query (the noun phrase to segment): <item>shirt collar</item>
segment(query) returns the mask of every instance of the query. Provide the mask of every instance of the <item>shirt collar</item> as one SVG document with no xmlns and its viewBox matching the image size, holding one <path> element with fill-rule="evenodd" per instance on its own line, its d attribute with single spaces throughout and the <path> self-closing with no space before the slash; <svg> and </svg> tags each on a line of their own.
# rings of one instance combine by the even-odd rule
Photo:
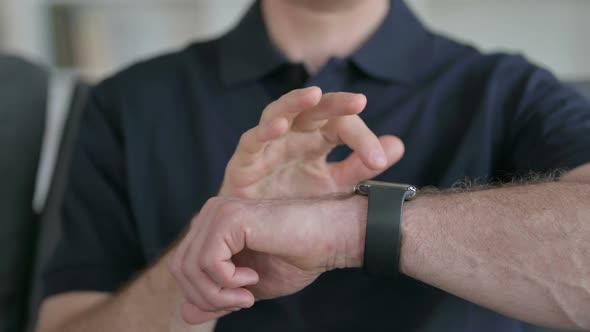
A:
<svg viewBox="0 0 590 332">
<path fill-rule="evenodd" d="M 416 79 L 419 70 L 428 52 L 427 46 L 430 35 L 418 19 L 407 6 L 403 0 L 392 0 L 389 12 L 381 25 L 365 44 L 350 57 L 351 61 L 363 72 L 371 77 L 382 80 L 410 83 Z M 259 1 L 256 1 L 238 25 L 221 39 L 220 47 L 221 75 L 224 82 L 230 84 L 259 79 L 288 62 L 272 44 L 262 18 Z"/>
<path fill-rule="evenodd" d="M 389 13 L 379 28 L 360 49 L 351 56 L 352 62 L 367 75 L 379 79 L 390 81 L 400 81 L 408 84 L 416 80 L 419 72 L 430 52 L 429 48 L 431 36 L 403 0 L 392 0 Z"/>
<path fill-rule="evenodd" d="M 288 62 L 272 44 L 268 35 L 261 13 L 259 1 L 257 1 L 251 7 L 238 25 L 221 39 L 220 47 L 221 51 L 220 57 L 221 65 L 220 69 L 222 78 L 225 83 L 230 84 L 251 80 L 256 80 L 268 74 L 283 64 Z"/>
</svg>

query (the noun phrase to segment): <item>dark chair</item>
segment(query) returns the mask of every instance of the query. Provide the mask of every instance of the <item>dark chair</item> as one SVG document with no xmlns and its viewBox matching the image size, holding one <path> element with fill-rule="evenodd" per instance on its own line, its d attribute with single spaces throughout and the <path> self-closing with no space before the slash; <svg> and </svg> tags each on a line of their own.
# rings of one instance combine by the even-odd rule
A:
<svg viewBox="0 0 590 332">
<path fill-rule="evenodd" d="M 48 259 L 59 236 L 59 212 L 72 149 L 76 138 L 82 110 L 86 98 L 87 86 L 70 75 L 56 74 L 16 57 L 0 56 L 0 282 L 0 332 L 33 331 L 41 295 L 41 267 Z M 53 154 L 49 159 L 55 161 L 55 167 L 48 167 L 48 192 L 42 208 L 36 214 L 33 203 L 41 159 Z M 59 110 L 57 123 L 64 123 L 63 130 L 55 129 L 48 112 L 55 105 Z M 55 152 L 47 148 L 47 139 L 51 135 L 58 147 Z M 63 99 L 63 103 L 54 103 L 56 86 L 60 87 L 57 97 Z"/>
<path fill-rule="evenodd" d="M 60 224 L 60 209 L 62 202 L 72 154 L 77 137 L 83 109 L 85 105 L 89 86 L 82 81 L 74 81 L 72 96 L 57 155 L 55 167 L 52 173 L 50 185 L 46 200 L 40 217 L 39 232 L 36 249 L 35 261 L 33 267 L 27 320 L 29 325 L 26 331 L 34 331 L 42 293 L 42 270 L 53 252 L 61 233 Z"/>
<path fill-rule="evenodd" d="M 30 289 L 30 275 L 32 270 L 38 230 L 37 217 L 33 211 L 32 200 L 45 122 L 45 114 L 47 98 L 47 90 L 49 75 L 47 71 L 37 66 L 14 57 L 0 56 L 0 256 L 0 332 L 22 331 L 26 317 L 27 300 Z"/>
</svg>

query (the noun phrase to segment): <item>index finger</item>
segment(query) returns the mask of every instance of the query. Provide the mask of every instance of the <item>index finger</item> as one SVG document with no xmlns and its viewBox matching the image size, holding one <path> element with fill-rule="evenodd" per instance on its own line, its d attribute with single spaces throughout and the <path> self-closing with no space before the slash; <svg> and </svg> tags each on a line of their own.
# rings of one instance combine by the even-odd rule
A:
<svg viewBox="0 0 590 332">
<path fill-rule="evenodd" d="M 318 87 L 313 86 L 307 88 L 294 90 L 282 96 L 278 99 L 267 106 L 264 110 L 261 117 L 260 126 L 269 123 L 278 118 L 286 118 L 290 123 L 302 112 L 312 108 L 318 104 L 322 98 L 322 90 Z"/>
<path fill-rule="evenodd" d="M 232 159 L 238 160 L 241 166 L 247 165 L 256 161 L 257 154 L 263 150 L 269 142 L 285 133 L 289 128 L 294 120 L 300 113 L 310 109 L 319 103 L 322 96 L 321 88 L 315 87 L 310 87 L 310 88 L 294 90 L 286 94 L 266 107 L 262 114 L 259 125 L 247 131 L 241 138 Z"/>
<path fill-rule="evenodd" d="M 363 94 L 344 92 L 339 92 L 335 93 L 327 93 L 323 95 L 319 103 L 312 108 L 301 113 L 294 121 L 293 128 L 300 131 L 311 131 L 320 128 L 325 124 L 327 120 L 339 117 L 358 114 L 362 112 L 366 106 L 367 100 Z"/>
</svg>

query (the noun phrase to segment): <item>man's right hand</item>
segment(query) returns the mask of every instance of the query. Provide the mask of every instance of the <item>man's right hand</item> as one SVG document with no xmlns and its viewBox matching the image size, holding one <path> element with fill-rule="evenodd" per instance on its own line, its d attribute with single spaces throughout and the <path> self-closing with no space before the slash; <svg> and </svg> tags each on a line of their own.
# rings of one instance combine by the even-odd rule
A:
<svg viewBox="0 0 590 332">
<path fill-rule="evenodd" d="M 266 107 L 262 113 L 259 125 L 243 134 L 234 154 L 227 165 L 223 183 L 219 196 L 225 196 L 257 199 L 319 196 L 336 192 L 351 192 L 353 185 L 359 182 L 373 178 L 389 168 L 401 158 L 404 152 L 404 146 L 400 139 L 389 134 L 378 138 L 366 125 L 358 115 L 364 110 L 367 102 L 365 95 L 344 92 L 323 94 L 317 86 L 303 89 L 291 91 Z M 345 161 L 333 163 L 326 162 L 327 155 L 340 143 L 348 146 L 354 151 Z"/>
</svg>

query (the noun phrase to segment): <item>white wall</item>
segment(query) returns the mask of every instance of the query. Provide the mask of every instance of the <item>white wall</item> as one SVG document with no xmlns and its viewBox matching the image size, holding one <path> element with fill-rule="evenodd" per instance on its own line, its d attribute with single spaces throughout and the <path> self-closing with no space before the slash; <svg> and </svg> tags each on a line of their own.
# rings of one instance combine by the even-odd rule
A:
<svg viewBox="0 0 590 332">
<path fill-rule="evenodd" d="M 48 37 L 46 28 L 46 13 L 43 8 L 42 3 L 43 0 L 0 0 L 0 50 L 3 52 L 18 54 L 42 63 L 49 63 L 49 50 Z"/>
<path fill-rule="evenodd" d="M 498 0 L 494 1 L 454 0 L 408 0 L 420 14 L 428 25 L 439 31 L 442 31 L 456 38 L 470 42 L 485 50 L 509 50 L 523 53 L 536 62 L 549 67 L 564 79 L 590 79 L 590 1 L 586 0 Z"/>
<path fill-rule="evenodd" d="M 204 1 L 196 1 L 192 3 L 178 2 L 163 5 L 155 3 L 123 5 L 103 4 L 94 4 L 80 7 L 76 14 L 75 25 L 80 28 L 74 32 L 74 39 L 81 44 L 77 47 L 85 74 L 93 77 L 102 76 L 141 59 L 183 46 L 195 40 L 213 38 L 221 34 L 231 27 L 243 13 L 246 8 L 244 4 L 246 0 L 233 0 L 208 3 Z"/>
</svg>

